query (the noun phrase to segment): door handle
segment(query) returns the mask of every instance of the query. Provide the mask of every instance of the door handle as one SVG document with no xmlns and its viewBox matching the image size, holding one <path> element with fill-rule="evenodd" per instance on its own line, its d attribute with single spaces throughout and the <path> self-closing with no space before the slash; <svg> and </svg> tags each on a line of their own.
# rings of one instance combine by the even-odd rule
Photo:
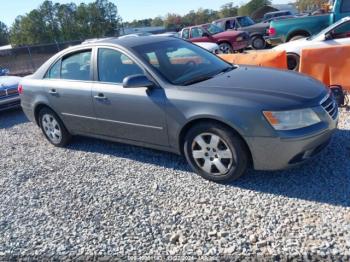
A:
<svg viewBox="0 0 350 262">
<path fill-rule="evenodd" d="M 57 95 L 58 93 L 56 89 L 50 89 L 49 92 L 51 95 Z"/>
<path fill-rule="evenodd" d="M 107 100 L 107 99 L 106 95 L 105 97 L 103 93 L 99 93 L 99 94 L 94 96 L 95 99 L 103 101 Z"/>
</svg>

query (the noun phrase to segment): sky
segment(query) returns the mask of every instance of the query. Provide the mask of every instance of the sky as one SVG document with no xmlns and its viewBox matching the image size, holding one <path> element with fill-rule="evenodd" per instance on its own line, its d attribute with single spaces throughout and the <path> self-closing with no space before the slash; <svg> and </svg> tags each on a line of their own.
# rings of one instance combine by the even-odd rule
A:
<svg viewBox="0 0 350 262">
<path fill-rule="evenodd" d="M 217 10 L 224 4 L 230 2 L 230 0 L 156 0 L 109 0 L 118 6 L 118 12 L 124 21 L 131 21 L 135 19 L 153 18 L 157 16 L 163 16 L 170 12 L 172 13 L 185 14 L 191 10 L 197 10 L 199 7 Z M 9 26 L 14 22 L 15 18 L 19 15 L 23 15 L 38 7 L 44 0 L 0 0 L 0 20 Z M 93 1 L 71 0 L 53 0 L 53 2 L 66 3 L 74 2 L 78 4 L 82 2 L 88 3 Z M 273 0 L 273 4 L 282 4 L 290 2 L 290 0 Z M 233 2 L 239 5 L 243 4 L 249 0 L 237 0 Z"/>
</svg>

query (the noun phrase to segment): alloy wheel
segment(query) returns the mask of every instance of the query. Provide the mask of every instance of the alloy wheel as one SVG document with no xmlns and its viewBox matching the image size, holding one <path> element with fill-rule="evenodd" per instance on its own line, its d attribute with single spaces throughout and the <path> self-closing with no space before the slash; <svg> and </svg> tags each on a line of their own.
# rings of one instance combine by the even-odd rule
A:
<svg viewBox="0 0 350 262">
<path fill-rule="evenodd" d="M 202 133 L 195 137 L 192 144 L 192 156 L 199 168 L 205 172 L 211 174 L 219 176 L 224 175 L 228 173 L 232 167 L 236 167 L 236 160 L 237 162 L 236 152 L 233 152 L 225 141 L 217 135 L 212 133 Z"/>
<path fill-rule="evenodd" d="M 62 134 L 60 126 L 55 117 L 49 114 L 44 114 L 42 118 L 42 126 L 44 131 L 47 136 L 51 141 L 51 142 L 55 144 L 59 144 L 61 142 L 62 138 Z"/>
</svg>

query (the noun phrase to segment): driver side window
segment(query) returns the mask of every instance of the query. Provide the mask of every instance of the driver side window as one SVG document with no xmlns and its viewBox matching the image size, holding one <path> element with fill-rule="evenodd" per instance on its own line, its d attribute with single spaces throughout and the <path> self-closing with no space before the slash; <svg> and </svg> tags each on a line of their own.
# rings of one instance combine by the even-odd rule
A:
<svg viewBox="0 0 350 262">
<path fill-rule="evenodd" d="M 197 27 L 198 28 L 192 28 L 191 31 L 192 38 L 199 38 L 203 36 L 203 30 L 201 28 Z"/>
<path fill-rule="evenodd" d="M 98 51 L 98 75 L 99 81 L 103 82 L 116 83 L 122 83 L 125 77 L 138 74 L 144 74 L 143 70 L 136 64 L 129 57 L 118 51 L 110 49 L 104 48 L 100 48 Z"/>
</svg>

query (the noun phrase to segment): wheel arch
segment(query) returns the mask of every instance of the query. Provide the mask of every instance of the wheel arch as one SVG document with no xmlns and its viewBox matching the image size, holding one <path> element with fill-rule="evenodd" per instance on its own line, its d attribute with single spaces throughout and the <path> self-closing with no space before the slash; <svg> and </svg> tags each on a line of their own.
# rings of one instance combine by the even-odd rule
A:
<svg viewBox="0 0 350 262">
<path fill-rule="evenodd" d="M 295 30 L 289 33 L 286 38 L 286 42 L 289 42 L 292 37 L 293 39 L 293 37 L 298 35 L 302 35 L 306 37 L 310 36 L 312 34 L 306 30 L 302 29 L 297 29 L 299 30 Z"/>
<path fill-rule="evenodd" d="M 57 116 L 59 117 L 55 111 L 56 110 L 53 110 L 50 106 L 45 103 L 41 103 L 43 102 L 36 104 L 34 108 L 34 115 L 36 124 L 40 127 L 39 117 L 39 113 L 43 108 L 47 108 L 51 110 L 56 113 Z M 60 119 L 61 121 L 63 120 L 61 119 Z"/>
<path fill-rule="evenodd" d="M 249 165 L 253 165 L 253 160 L 251 152 L 247 142 L 244 138 L 242 134 L 241 135 L 237 128 L 219 119 L 208 117 L 202 117 L 200 118 L 193 119 L 187 122 L 181 129 L 178 138 L 178 142 L 179 150 L 182 155 L 184 154 L 184 148 L 185 138 L 188 131 L 193 127 L 201 123 L 206 123 L 211 122 L 215 124 L 221 125 L 231 130 L 243 141 L 246 151 L 248 155 Z"/>
</svg>

